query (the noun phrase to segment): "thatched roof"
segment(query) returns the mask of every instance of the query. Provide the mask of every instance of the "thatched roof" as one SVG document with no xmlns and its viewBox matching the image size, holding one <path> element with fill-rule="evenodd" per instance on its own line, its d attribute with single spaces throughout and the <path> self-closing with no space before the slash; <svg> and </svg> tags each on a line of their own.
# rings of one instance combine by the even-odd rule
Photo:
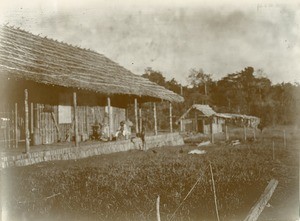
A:
<svg viewBox="0 0 300 221">
<path fill-rule="evenodd" d="M 0 76 L 15 79 L 22 79 L 44 84 L 56 85 L 65 87 L 82 89 L 109 95 L 112 94 L 119 94 L 137 96 L 159 99 L 175 102 L 180 102 L 184 99 L 177 94 L 142 77 L 134 74 L 128 70 L 99 53 L 90 50 L 84 49 L 43 37 L 37 36 L 22 30 L 7 26 L 2 26 L 0 29 Z"/>
<path fill-rule="evenodd" d="M 179 118 L 177 122 L 178 122 L 186 117 L 190 111 L 195 110 L 200 111 L 202 113 L 203 117 L 208 117 L 216 115 L 217 113 L 208 105 L 195 104 L 193 105 Z"/>
</svg>

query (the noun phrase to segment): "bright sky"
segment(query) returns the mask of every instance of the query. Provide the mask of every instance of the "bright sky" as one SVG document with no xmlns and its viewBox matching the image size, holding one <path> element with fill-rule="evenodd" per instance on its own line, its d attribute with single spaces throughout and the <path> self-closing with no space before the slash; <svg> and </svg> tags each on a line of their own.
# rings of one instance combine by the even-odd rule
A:
<svg viewBox="0 0 300 221">
<path fill-rule="evenodd" d="M 96 51 L 119 63 L 136 74 L 143 74 L 145 69 L 149 67 L 162 72 L 169 79 L 174 78 L 185 85 L 190 68 L 203 69 L 205 73 L 211 73 L 215 79 L 219 79 L 229 73 L 240 71 L 248 66 L 263 70 L 266 75 L 274 82 L 300 82 L 300 38 L 300 4 L 296 0 L 274 1 L 235 1 L 231 0 L 223 1 L 213 1 L 173 0 L 156 0 L 149 3 L 144 0 L 135 1 L 131 0 L 81 0 L 77 1 L 65 0 L 0 0 L 0 24 L 8 23 L 31 32 L 76 45 Z"/>
</svg>

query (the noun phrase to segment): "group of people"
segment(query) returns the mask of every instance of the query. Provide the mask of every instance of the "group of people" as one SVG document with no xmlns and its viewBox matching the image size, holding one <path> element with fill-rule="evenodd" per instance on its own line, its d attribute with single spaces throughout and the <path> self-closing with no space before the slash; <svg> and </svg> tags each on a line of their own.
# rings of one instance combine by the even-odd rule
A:
<svg viewBox="0 0 300 221">
<path fill-rule="evenodd" d="M 110 130 L 108 123 L 105 120 L 103 124 L 101 124 L 96 121 L 94 125 L 92 126 L 93 130 L 93 132 L 91 136 L 91 139 L 96 140 L 108 141 L 111 137 L 114 140 L 126 140 L 131 138 L 131 128 L 134 124 L 129 120 L 125 120 L 127 121 L 122 120 L 124 121 L 121 121 L 119 126 L 115 134 L 111 134 L 109 130 Z M 145 128 L 143 125 L 140 132 L 135 135 L 140 138 L 141 138 L 142 142 L 142 146 L 141 149 L 145 149 L 146 148 L 145 137 Z"/>
<path fill-rule="evenodd" d="M 122 140 L 129 139 L 131 136 L 131 128 L 133 125 L 131 121 L 129 120 L 125 121 L 121 121 L 118 129 L 115 134 L 111 133 L 108 123 L 104 120 L 103 124 L 102 124 L 97 121 L 96 121 L 92 127 L 92 132 L 91 139 L 94 140 L 98 140 L 107 141 L 111 138 L 118 140 Z"/>
</svg>

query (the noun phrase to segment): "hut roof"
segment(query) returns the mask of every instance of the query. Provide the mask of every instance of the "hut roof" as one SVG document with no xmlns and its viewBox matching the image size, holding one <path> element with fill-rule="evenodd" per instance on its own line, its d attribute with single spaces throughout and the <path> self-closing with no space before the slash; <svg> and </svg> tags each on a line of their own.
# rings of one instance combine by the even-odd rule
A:
<svg viewBox="0 0 300 221">
<path fill-rule="evenodd" d="M 255 116 L 245 115 L 241 114 L 225 113 L 218 113 L 215 115 L 222 118 L 235 119 L 233 118 L 239 119 L 254 120 L 258 120 L 261 119 Z"/>
<path fill-rule="evenodd" d="M 182 119 L 184 119 L 190 111 L 194 109 L 200 111 L 204 117 L 209 117 L 217 114 L 209 105 L 205 105 L 196 104 L 192 105 L 179 119 L 178 122 Z"/>
<path fill-rule="evenodd" d="M 207 117 L 209 117 L 213 115 L 216 115 L 216 113 L 209 105 L 205 105 L 195 104 L 191 107 L 195 109 L 196 109 L 201 112 L 202 112 L 203 115 Z"/>
<path fill-rule="evenodd" d="M 0 77 L 5 77 L 15 79 L 23 79 L 33 81 L 39 83 L 66 87 L 82 89 L 109 95 L 112 94 L 122 94 L 167 100 L 173 102 L 183 102 L 183 97 L 138 75 L 133 74 L 133 73 L 99 53 L 90 50 L 84 49 L 54 40 L 32 34 L 23 30 L 4 25 L 6 26 L 0 26 Z"/>
</svg>

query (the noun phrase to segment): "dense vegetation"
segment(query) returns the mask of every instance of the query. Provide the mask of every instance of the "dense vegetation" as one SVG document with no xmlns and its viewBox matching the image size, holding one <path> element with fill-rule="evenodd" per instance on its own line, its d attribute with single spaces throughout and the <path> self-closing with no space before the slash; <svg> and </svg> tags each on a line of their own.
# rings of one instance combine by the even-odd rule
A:
<svg viewBox="0 0 300 221">
<path fill-rule="evenodd" d="M 251 67 L 246 67 L 245 69 L 236 73 L 228 74 L 220 80 L 213 80 L 212 75 L 204 73 L 203 70 L 191 70 L 188 78 L 189 86 L 183 86 L 174 79 L 167 81 L 161 72 L 147 68 L 142 76 L 177 93 L 182 95 L 185 99 L 184 103 L 178 104 L 174 104 L 174 121 L 194 103 L 203 104 L 208 104 L 213 107 L 216 111 L 220 112 L 248 114 L 260 117 L 262 120 L 263 127 L 270 125 L 275 125 L 300 124 L 300 119 L 298 114 L 300 110 L 300 87 L 299 83 L 290 83 L 272 84 L 271 80 L 266 75 L 262 70 L 255 70 Z M 167 115 L 159 115 L 160 127 L 163 129 L 168 127 L 168 120 Z M 168 104 L 160 105 L 160 112 L 168 114 Z"/>
</svg>

